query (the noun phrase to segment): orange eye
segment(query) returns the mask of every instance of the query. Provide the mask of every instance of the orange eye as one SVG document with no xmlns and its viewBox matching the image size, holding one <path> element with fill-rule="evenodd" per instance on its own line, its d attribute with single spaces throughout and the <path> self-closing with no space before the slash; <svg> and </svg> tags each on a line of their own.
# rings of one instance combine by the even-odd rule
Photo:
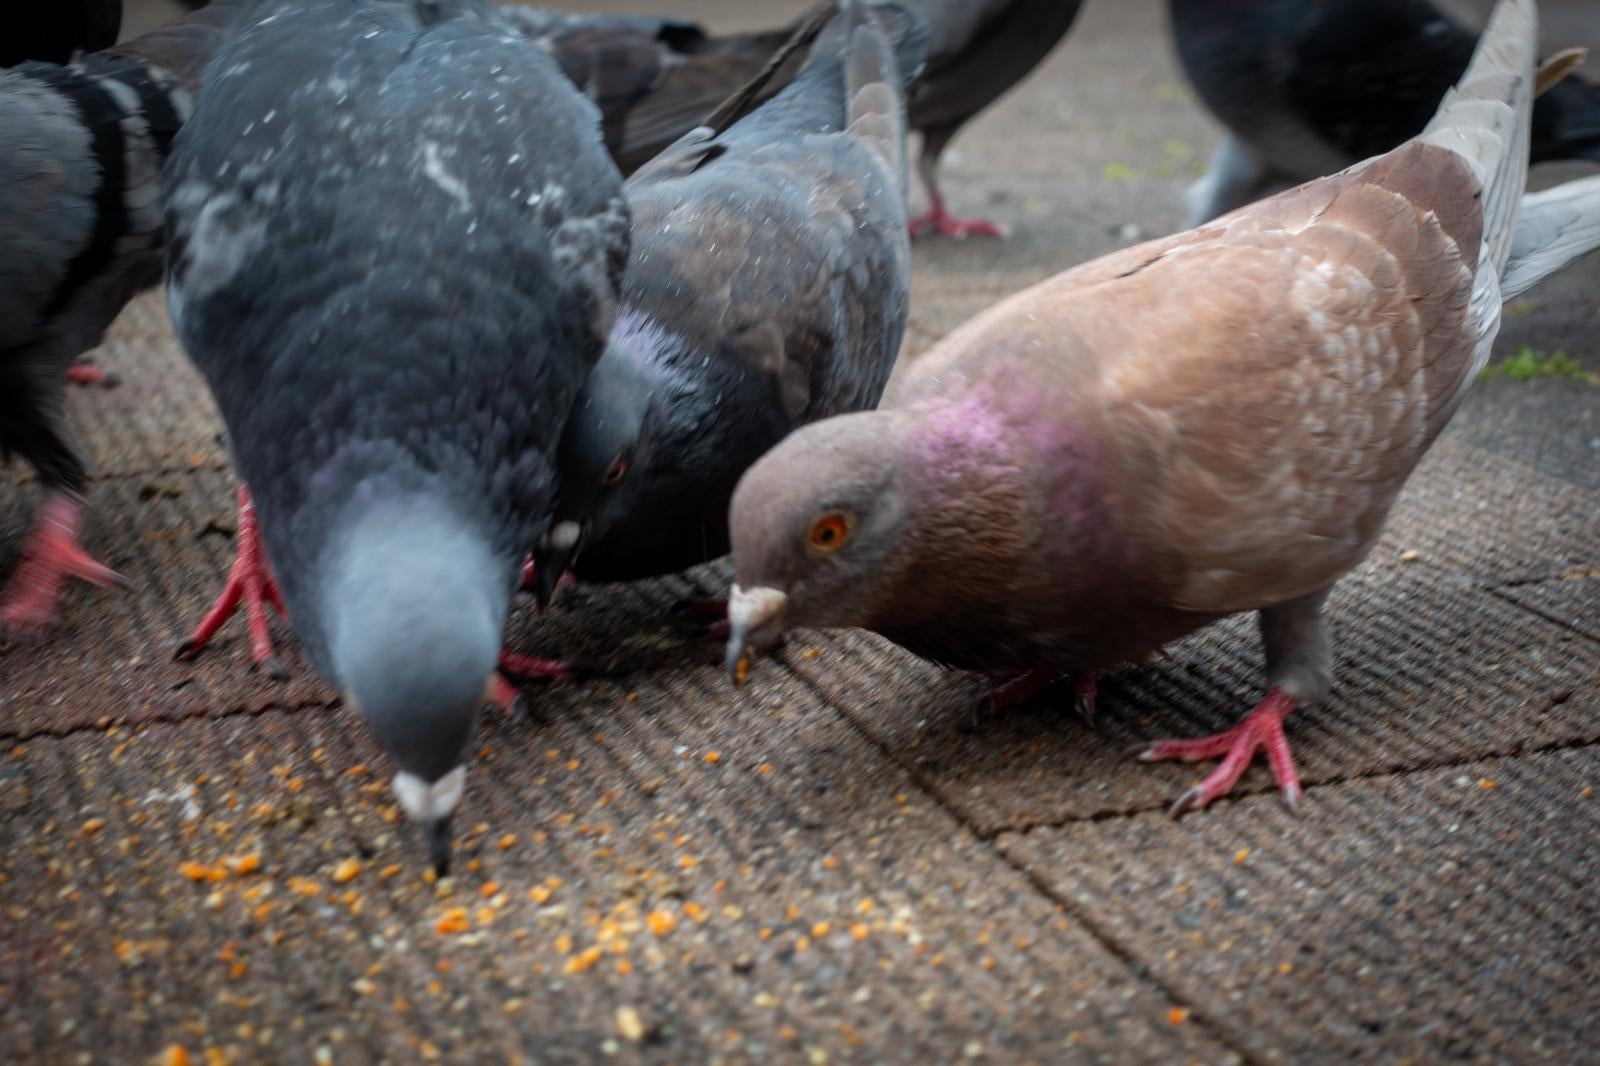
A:
<svg viewBox="0 0 1600 1066">
<path fill-rule="evenodd" d="M 619 456 L 604 473 L 602 480 L 602 487 L 610 488 L 620 482 L 627 470 L 627 462 L 625 458 Z"/>
<path fill-rule="evenodd" d="M 830 512 L 817 519 L 812 526 L 808 535 L 809 546 L 815 551 L 826 554 L 839 550 L 847 542 L 852 532 L 852 522 L 845 514 L 838 512 Z"/>
</svg>

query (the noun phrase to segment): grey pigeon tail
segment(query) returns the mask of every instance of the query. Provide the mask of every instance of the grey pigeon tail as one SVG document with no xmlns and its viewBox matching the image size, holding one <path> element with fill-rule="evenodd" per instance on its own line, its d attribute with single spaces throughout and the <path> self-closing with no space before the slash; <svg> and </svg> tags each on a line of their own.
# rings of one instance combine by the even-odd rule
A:
<svg viewBox="0 0 1600 1066">
<path fill-rule="evenodd" d="M 1282 723 L 1290 711 L 1320 699 L 1332 682 L 1332 653 L 1321 615 L 1328 590 L 1371 551 L 1405 482 L 1455 411 L 1491 351 L 1507 287 L 1525 288 L 1600 243 L 1600 177 L 1524 199 L 1538 24 L 1532 0 L 1502 0 L 1468 71 L 1418 137 L 1367 163 L 1238 211 L 1215 224 L 1097 259 L 1012 297 L 955 331 L 914 363 L 890 406 L 805 426 L 753 466 L 737 488 L 730 513 L 736 583 L 730 602 L 729 668 L 738 676 L 789 627 L 865 626 L 927 658 L 973 671 L 1015 675 L 1031 684 L 1072 673 L 1086 695 L 1096 672 L 1145 659 L 1163 645 L 1233 613 L 1258 611 L 1265 652 L 1266 697 L 1236 728 L 1210 739 L 1154 742 L 1144 758 L 1224 761 L 1174 808 L 1199 808 L 1230 791 L 1258 751 L 1264 753 L 1291 807 L 1302 793 Z"/>
<path fill-rule="evenodd" d="M 95 345 L 130 298 L 161 280 L 163 232 L 157 196 L 160 172 L 173 138 L 189 112 L 195 65 L 206 61 L 251 0 L 217 0 L 208 10 L 115 48 L 82 56 L 68 65 L 29 61 L 0 72 L 0 240 L 0 456 L 14 452 L 35 466 L 46 498 L 16 570 L 0 595 L 0 630 L 39 632 L 55 622 L 62 587 L 71 577 L 107 585 L 117 577 L 79 547 L 86 470 L 65 420 L 65 387 L 75 359 Z M 9 17 L 57 10 L 47 4 L 17 4 Z"/>
<path fill-rule="evenodd" d="M 721 132 L 707 128 L 691 133 L 634 176 L 627 185 L 634 221 L 634 259 L 624 279 L 621 313 L 610 344 L 580 394 L 561 444 L 561 500 L 552 533 L 534 552 L 544 597 L 568 563 L 583 581 L 623 581 L 670 573 L 727 553 L 727 504 L 743 470 L 794 428 L 826 416 L 874 407 L 888 379 L 905 329 L 909 290 L 903 85 L 917 73 L 925 38 L 920 20 L 903 9 L 880 6 L 872 17 L 852 3 L 817 39 L 806 67 L 789 87 Z"/>
<path fill-rule="evenodd" d="M 558 13 L 520 5 L 507 5 L 504 15 L 533 41 L 552 55 L 571 80 L 599 106 L 607 148 L 624 175 L 630 174 L 690 130 L 702 124 L 733 92 L 756 77 L 792 34 L 794 27 L 716 37 L 692 22 L 650 16 Z"/>
<path fill-rule="evenodd" d="M 628 245 L 628 215 L 619 175 L 600 144 L 597 114 L 546 56 L 502 20 L 490 0 L 284 0 L 257 8 L 211 65 L 193 117 L 175 143 L 166 178 L 169 308 L 183 344 L 208 381 L 226 423 L 237 472 L 249 487 L 238 548 L 258 578 L 267 567 L 310 660 L 367 721 L 397 766 L 394 788 L 402 808 L 422 826 L 436 867 L 448 860 L 448 824 L 462 797 L 469 742 L 494 666 L 523 551 L 544 533 L 555 489 L 554 449 L 574 396 L 609 332 Z"/>
<path fill-rule="evenodd" d="M 1430 0 L 1168 0 L 1177 54 L 1202 102 L 1228 130 L 1207 174 L 1186 194 L 1187 226 L 1199 225 L 1267 194 L 1335 171 L 1391 149 L 1420 132 L 1471 60 L 1477 36 Z M 1600 86 L 1571 76 L 1535 101 L 1531 129 L 1532 162 L 1568 159 L 1600 161 Z"/>
</svg>

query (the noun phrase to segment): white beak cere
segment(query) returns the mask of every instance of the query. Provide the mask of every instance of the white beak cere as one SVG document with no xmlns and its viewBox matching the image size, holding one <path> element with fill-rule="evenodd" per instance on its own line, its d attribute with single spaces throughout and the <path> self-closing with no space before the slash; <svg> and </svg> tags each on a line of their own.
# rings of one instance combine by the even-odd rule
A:
<svg viewBox="0 0 1600 1066">
<path fill-rule="evenodd" d="M 787 595 L 780 590 L 759 586 L 746 590 L 734 584 L 729 598 L 728 619 L 732 631 L 743 633 L 758 629 L 779 616 L 787 604 Z"/>
<path fill-rule="evenodd" d="M 439 821 L 451 815 L 463 796 L 466 769 L 464 765 L 455 768 L 431 785 L 415 775 L 402 771 L 395 776 L 392 787 L 401 807 L 411 819 L 426 824 Z"/>
</svg>

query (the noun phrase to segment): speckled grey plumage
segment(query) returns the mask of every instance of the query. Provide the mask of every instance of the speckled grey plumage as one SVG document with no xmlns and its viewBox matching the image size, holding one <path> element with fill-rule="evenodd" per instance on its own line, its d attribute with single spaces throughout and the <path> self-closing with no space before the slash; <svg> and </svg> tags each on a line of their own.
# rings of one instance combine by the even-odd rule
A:
<svg viewBox="0 0 1600 1066">
<path fill-rule="evenodd" d="M 634 217 L 634 259 L 624 281 L 622 312 L 609 348 L 581 393 L 562 445 L 563 518 L 590 527 L 574 564 L 579 578 L 611 582 L 673 572 L 727 551 L 727 502 L 742 471 L 791 430 L 821 417 L 874 407 L 885 386 L 903 335 L 909 290 L 909 250 L 905 230 L 905 134 L 901 83 L 916 74 L 926 30 L 903 10 L 881 10 L 899 42 L 896 56 L 877 29 L 837 22 L 819 38 L 807 67 L 791 86 L 720 134 L 708 129 L 691 133 L 634 176 L 627 186 Z M 595 489 L 619 457 L 628 468 L 618 485 Z M 541 564 L 550 576 L 564 558 Z"/>
<path fill-rule="evenodd" d="M 208 382 L 226 421 L 235 465 L 254 496 L 264 543 L 295 627 L 313 663 L 361 708 L 403 770 L 432 783 L 459 762 L 490 670 L 522 553 L 545 527 L 553 488 L 552 453 L 577 387 L 604 345 L 627 252 L 628 218 L 619 176 L 600 145 L 597 114 L 544 55 L 500 18 L 490 0 L 286 0 L 257 10 L 212 63 L 194 116 L 174 146 L 165 199 L 170 233 L 169 306 L 181 339 Z"/>
<path fill-rule="evenodd" d="M 80 492 L 85 474 L 62 416 L 65 372 L 77 356 L 97 342 L 128 300 L 161 278 L 162 222 L 157 200 L 160 169 L 171 142 L 191 106 L 187 70 L 209 56 L 248 0 L 219 0 L 206 11 L 116 48 L 82 57 L 68 66 L 30 62 L 0 73 L 0 202 L 6 222 L 0 233 L 0 449 L 17 452 L 38 467 L 45 488 Z"/>
</svg>

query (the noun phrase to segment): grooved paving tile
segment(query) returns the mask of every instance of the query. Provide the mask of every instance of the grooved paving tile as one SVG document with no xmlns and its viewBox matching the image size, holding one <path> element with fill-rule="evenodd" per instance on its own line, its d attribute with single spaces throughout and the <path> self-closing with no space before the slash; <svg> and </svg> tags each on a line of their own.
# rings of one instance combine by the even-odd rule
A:
<svg viewBox="0 0 1600 1066">
<path fill-rule="evenodd" d="M 999 848 L 1029 869 L 1054 896 L 1090 915 L 1089 923 L 1255 1060 L 1306 1063 L 1479 1061 L 1571 1063 L 1590 1060 L 1600 1032 L 1600 995 L 1594 987 L 1594 927 L 1600 919 L 1600 860 L 1591 844 L 1600 830 L 1600 753 L 1591 747 L 1318 788 L 1300 819 L 1292 818 L 1270 797 L 1254 797 L 1175 822 L 1157 813 L 1000 836 Z"/>
<path fill-rule="evenodd" d="M 993 851 L 975 839 L 797 681 L 771 687 L 733 716 L 714 705 L 716 678 L 705 671 L 664 674 L 657 683 L 555 687 L 534 720 L 489 720 L 459 820 L 458 874 L 447 891 L 422 881 L 420 841 L 392 808 L 382 759 L 349 715 L 314 708 L 31 739 L 7 755 L 0 823 L 0 908 L 15 931 L 0 947 L 0 1048 L 9 1060 L 67 1061 L 114 1046 L 118 1061 L 138 1061 L 172 1042 L 245 1060 L 304 1061 L 325 1046 L 342 1062 L 441 1055 L 448 1060 L 591 1062 L 611 1052 L 648 1062 L 913 1060 L 1227 1062 L 1233 1057 L 1199 1025 L 1171 1026 L 1174 1003 L 1130 970 Z M 645 1037 L 635 1048 L 617 1021 L 619 1007 L 637 1011 Z M 259 855 L 259 871 L 238 875 L 227 860 Z M 336 880 L 346 859 L 361 864 L 352 880 Z"/>
<path fill-rule="evenodd" d="M 40 642 L 0 640 L 0 737 L 68 731 L 103 720 L 132 721 L 328 700 L 332 696 L 312 677 L 286 627 L 274 620 L 280 659 L 292 673 L 289 683 L 276 683 L 254 671 L 243 616 L 236 616 L 195 662 L 172 663 L 171 652 L 202 617 L 222 588 L 233 558 L 234 485 L 227 473 L 202 472 L 113 479 L 89 486 L 86 548 L 128 580 L 126 589 L 101 589 L 78 582 L 67 587 L 59 628 Z M 37 497 L 32 488 L 0 496 L 0 576 L 12 573 Z"/>
<path fill-rule="evenodd" d="M 1499 590 L 1499 595 L 1524 606 L 1590 637 L 1600 644 L 1600 567 L 1576 567 L 1553 580 L 1505 587 Z"/>
</svg>

